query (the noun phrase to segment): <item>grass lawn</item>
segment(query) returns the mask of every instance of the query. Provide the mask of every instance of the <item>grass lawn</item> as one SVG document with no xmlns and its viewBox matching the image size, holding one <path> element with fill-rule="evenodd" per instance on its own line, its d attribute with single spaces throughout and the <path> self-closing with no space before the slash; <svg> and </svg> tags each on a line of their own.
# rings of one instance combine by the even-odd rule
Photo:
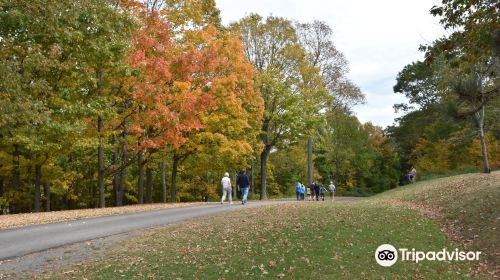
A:
<svg viewBox="0 0 500 280">
<path fill-rule="evenodd" d="M 419 263 L 399 261 L 390 268 L 381 267 L 375 262 L 374 251 L 380 244 L 389 243 L 398 248 L 403 247 L 426 251 L 438 251 L 444 248 L 449 250 L 469 248 L 483 248 L 489 241 L 489 247 L 484 249 L 491 266 L 495 264 L 495 254 L 498 249 L 498 236 L 491 236 L 498 221 L 498 185 L 500 172 L 489 175 L 476 174 L 437 179 L 401 188 L 361 201 L 340 203 L 316 202 L 306 202 L 256 208 L 230 212 L 223 215 L 194 220 L 181 224 L 150 231 L 145 235 L 122 243 L 105 258 L 38 277 L 43 278 L 67 279 L 73 277 L 79 279 L 262 279 L 266 278 L 301 279 L 454 279 L 487 278 L 488 274 L 474 275 L 481 263 L 476 262 L 454 262 L 424 261 Z M 456 224 L 464 225 L 455 229 L 456 238 L 453 242 L 442 229 Z M 470 231 L 474 238 L 465 245 L 459 238 L 469 238 Z M 432 218 L 423 214 L 422 209 L 435 214 Z"/>
</svg>

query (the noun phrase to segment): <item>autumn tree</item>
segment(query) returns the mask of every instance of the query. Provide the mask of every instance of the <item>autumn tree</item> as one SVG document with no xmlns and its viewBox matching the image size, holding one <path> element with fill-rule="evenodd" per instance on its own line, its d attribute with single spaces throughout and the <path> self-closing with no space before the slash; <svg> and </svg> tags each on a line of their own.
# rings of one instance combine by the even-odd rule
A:
<svg viewBox="0 0 500 280">
<path fill-rule="evenodd" d="M 318 78 L 313 77 L 317 71 L 307 61 L 305 52 L 301 45 L 294 26 L 289 20 L 271 16 L 266 19 L 254 14 L 246 17 L 231 26 L 232 30 L 240 35 L 243 42 L 246 56 L 257 70 L 256 81 L 256 88 L 262 94 L 265 109 L 262 124 L 261 138 L 263 146 L 260 156 L 261 167 L 260 178 L 260 193 L 261 199 L 267 198 L 266 185 L 267 160 L 270 153 L 273 149 L 285 146 L 295 141 L 305 127 L 307 116 L 314 116 L 314 112 L 320 109 L 314 106 L 312 101 L 320 86 L 308 86 L 308 83 L 319 82 Z"/>
<path fill-rule="evenodd" d="M 172 167 L 171 199 L 175 200 L 176 170 L 184 160 L 195 154 L 200 160 L 199 164 L 206 160 L 205 166 L 212 171 L 215 166 L 209 167 L 215 159 L 221 163 L 220 170 L 234 166 L 247 166 L 248 162 L 247 158 L 251 157 L 256 140 L 262 114 L 262 100 L 259 94 L 254 91 L 254 72 L 252 67 L 245 58 L 241 44 L 238 39 L 226 32 L 221 32 L 209 26 L 197 33 L 205 46 L 201 51 L 199 62 L 199 75 L 202 80 L 199 85 L 203 91 L 212 96 L 215 106 L 204 106 L 205 110 L 199 110 L 202 127 L 188 134 L 190 138 L 182 145 L 174 148 Z"/>
</svg>

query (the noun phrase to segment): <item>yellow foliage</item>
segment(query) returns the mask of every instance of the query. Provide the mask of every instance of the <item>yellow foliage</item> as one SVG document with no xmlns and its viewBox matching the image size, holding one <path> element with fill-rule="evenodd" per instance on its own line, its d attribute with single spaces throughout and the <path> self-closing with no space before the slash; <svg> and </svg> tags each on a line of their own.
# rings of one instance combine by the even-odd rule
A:
<svg viewBox="0 0 500 280">
<path fill-rule="evenodd" d="M 418 141 L 413 155 L 416 160 L 415 166 L 420 174 L 423 172 L 428 173 L 442 173 L 447 171 L 450 169 L 449 158 L 450 151 L 448 145 L 443 141 L 431 142 L 426 139 L 422 138 Z"/>
<path fill-rule="evenodd" d="M 500 148 L 499 141 L 490 133 L 485 134 L 485 142 L 486 140 L 488 158 L 491 168 L 494 169 L 500 167 Z M 478 167 L 482 166 L 483 162 L 481 144 L 480 139 L 475 139 L 472 144 L 469 150 L 473 157 L 474 165 Z"/>
</svg>

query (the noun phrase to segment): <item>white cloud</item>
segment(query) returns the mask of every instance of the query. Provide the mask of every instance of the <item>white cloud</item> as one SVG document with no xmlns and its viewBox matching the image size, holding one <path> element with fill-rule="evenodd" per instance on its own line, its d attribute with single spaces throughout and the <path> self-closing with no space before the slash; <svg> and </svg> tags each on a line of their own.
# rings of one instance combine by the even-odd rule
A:
<svg viewBox="0 0 500 280">
<path fill-rule="evenodd" d="M 338 49 L 343 52 L 349 61 L 351 71 L 348 76 L 367 94 L 367 104 L 354 109 L 362 123 L 368 121 L 384 127 L 393 123 L 394 118 L 397 117 L 392 108 L 393 103 L 400 103 L 404 101 L 403 97 L 395 95 L 392 90 L 398 72 L 407 64 L 422 58 L 422 54 L 418 52 L 418 45 L 431 42 L 445 33 L 439 24 L 438 19 L 431 16 L 429 11 L 432 6 L 439 4 L 440 0 L 382 0 L 378 1 L 362 0 L 353 0 L 349 1 L 339 0 L 256 0 L 252 1 L 244 0 L 216 0 L 224 23 L 233 22 L 250 13 L 254 12 L 264 16 L 272 15 L 285 17 L 303 22 L 309 22 L 316 19 L 327 22 L 332 28 L 334 32 L 334 41 Z"/>
</svg>

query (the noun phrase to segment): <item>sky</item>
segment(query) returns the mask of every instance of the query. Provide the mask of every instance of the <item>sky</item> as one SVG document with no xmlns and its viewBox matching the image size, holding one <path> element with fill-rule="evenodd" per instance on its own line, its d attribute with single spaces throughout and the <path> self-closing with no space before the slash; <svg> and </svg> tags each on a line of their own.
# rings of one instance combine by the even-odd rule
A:
<svg viewBox="0 0 500 280">
<path fill-rule="evenodd" d="M 412 62 L 423 58 L 423 54 L 418 51 L 419 44 L 428 44 L 446 33 L 439 23 L 439 19 L 430 15 L 429 10 L 435 5 L 439 4 L 440 0 L 284 0 L 216 0 L 224 25 L 236 21 L 251 13 L 257 13 L 263 16 L 271 15 L 284 17 L 301 22 L 324 21 L 333 29 L 333 40 L 338 50 L 344 54 L 349 62 L 350 72 L 348 76 L 354 83 L 358 85 L 366 96 L 367 102 L 354 108 L 357 117 L 363 123 L 370 121 L 374 124 L 384 127 L 394 124 L 394 119 L 400 115 L 394 113 L 393 105 L 407 101 L 401 94 L 395 94 L 392 89 L 396 82 L 397 73 L 406 65 Z"/>
</svg>

